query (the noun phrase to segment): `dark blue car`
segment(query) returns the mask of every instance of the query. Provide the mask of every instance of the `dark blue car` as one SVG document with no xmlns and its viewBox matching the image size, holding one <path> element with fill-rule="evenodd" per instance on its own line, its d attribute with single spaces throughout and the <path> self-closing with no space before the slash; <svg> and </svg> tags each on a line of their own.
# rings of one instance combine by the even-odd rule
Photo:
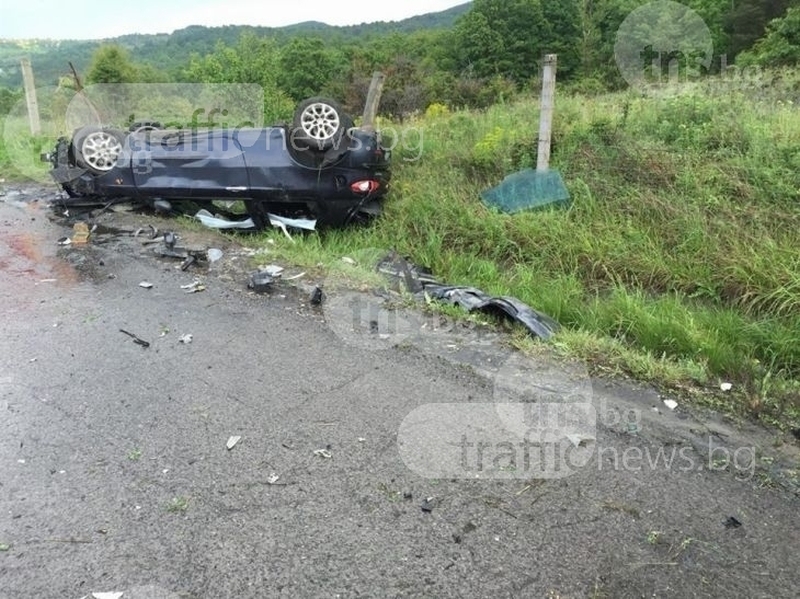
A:
<svg viewBox="0 0 800 599">
<path fill-rule="evenodd" d="M 353 121 L 336 102 L 323 98 L 309 98 L 298 105 L 292 124 L 262 128 L 163 130 L 158 123 L 135 123 L 126 132 L 112 127 L 87 126 L 75 131 L 71 139 L 61 138 L 49 159 L 53 166 L 51 174 L 71 197 L 106 202 L 125 199 L 138 199 L 153 205 L 178 206 L 186 200 L 199 207 L 217 200 L 241 200 L 258 229 L 269 225 L 268 214 L 314 220 L 321 227 L 339 227 L 378 215 L 390 181 L 389 152 L 382 147 L 379 132 L 353 127 Z"/>
</svg>

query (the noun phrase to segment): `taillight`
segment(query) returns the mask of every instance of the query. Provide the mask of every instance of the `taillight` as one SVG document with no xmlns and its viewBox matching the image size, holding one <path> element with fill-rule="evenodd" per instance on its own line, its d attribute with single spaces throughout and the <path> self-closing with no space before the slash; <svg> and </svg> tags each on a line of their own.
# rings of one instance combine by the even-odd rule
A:
<svg viewBox="0 0 800 599">
<path fill-rule="evenodd" d="M 369 194 L 373 193 L 379 189 L 380 185 L 379 181 L 371 180 L 363 180 L 352 183 L 350 187 L 353 192 L 363 194 Z"/>
</svg>

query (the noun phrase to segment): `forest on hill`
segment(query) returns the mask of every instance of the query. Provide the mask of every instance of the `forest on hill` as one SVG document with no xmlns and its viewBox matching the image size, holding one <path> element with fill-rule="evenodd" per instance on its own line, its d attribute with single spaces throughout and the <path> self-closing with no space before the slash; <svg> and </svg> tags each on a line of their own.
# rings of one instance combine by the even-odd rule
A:
<svg viewBox="0 0 800 599">
<path fill-rule="evenodd" d="M 267 94 L 266 117 L 280 113 L 282 106 L 309 94 L 324 93 L 335 95 L 352 107 L 360 102 L 373 69 L 386 72 L 388 82 L 382 109 L 391 116 L 402 116 L 436 103 L 456 107 L 485 107 L 530 87 L 537 77 L 543 53 L 559 54 L 559 80 L 582 92 L 599 92 L 625 86 L 613 57 L 619 27 L 639 8 L 652 4 L 641 0 L 564 0 L 546 5 L 540 0 L 476 0 L 448 10 L 396 22 L 337 27 L 311 22 L 275 29 L 245 26 L 208 27 L 194 26 L 163 35 L 129 35 L 104 41 L 0 41 L 0 110 L 5 110 L 22 93 L 18 63 L 23 56 L 30 57 L 38 85 L 74 85 L 68 63 L 72 63 L 86 83 L 155 82 L 258 83 Z M 704 68 L 710 74 L 735 64 L 795 65 L 800 59 L 800 0 L 685 0 L 686 18 L 702 19 L 713 42 L 714 58 Z M 677 32 L 687 25 L 678 21 L 647 25 Z"/>
</svg>

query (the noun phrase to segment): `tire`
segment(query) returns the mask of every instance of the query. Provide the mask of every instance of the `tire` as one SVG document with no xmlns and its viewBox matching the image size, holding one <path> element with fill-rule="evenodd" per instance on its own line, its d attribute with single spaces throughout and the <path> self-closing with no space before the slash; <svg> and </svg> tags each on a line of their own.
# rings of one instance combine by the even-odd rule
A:
<svg viewBox="0 0 800 599">
<path fill-rule="evenodd" d="M 343 111 L 341 106 L 336 102 L 330 99 L 322 97 L 313 97 L 302 101 L 295 110 L 293 121 L 293 128 L 295 132 L 293 139 L 312 149 L 324 151 L 330 148 L 346 133 L 348 126 L 353 121 Z"/>
<path fill-rule="evenodd" d="M 80 129 L 73 137 L 73 153 L 77 165 L 96 175 L 101 175 L 113 169 L 124 150 L 123 145 L 126 136 L 120 131 L 115 129 L 90 126 Z"/>
<path fill-rule="evenodd" d="M 161 122 L 156 121 L 138 121 L 131 124 L 129 128 L 129 132 L 134 133 L 145 132 L 149 131 L 158 130 L 162 128 Z"/>
</svg>

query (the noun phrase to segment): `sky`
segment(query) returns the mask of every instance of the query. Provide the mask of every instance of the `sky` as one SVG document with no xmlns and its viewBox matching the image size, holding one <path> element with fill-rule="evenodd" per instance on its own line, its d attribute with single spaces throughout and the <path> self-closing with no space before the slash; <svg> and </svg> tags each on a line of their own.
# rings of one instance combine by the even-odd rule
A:
<svg viewBox="0 0 800 599">
<path fill-rule="evenodd" d="M 277 2 L 273 0 L 115 0 L 105 3 L 100 0 L 3 0 L 3 6 L 0 10 L 0 39 L 103 39 L 131 33 L 167 33 L 192 25 L 218 26 L 225 25 L 252 25 L 278 27 L 306 21 L 318 21 L 333 25 L 347 25 L 378 21 L 394 21 L 421 14 L 440 11 L 466 2 L 466 0 L 397 0 L 392 2 L 355 0 L 285 0 Z"/>
</svg>

